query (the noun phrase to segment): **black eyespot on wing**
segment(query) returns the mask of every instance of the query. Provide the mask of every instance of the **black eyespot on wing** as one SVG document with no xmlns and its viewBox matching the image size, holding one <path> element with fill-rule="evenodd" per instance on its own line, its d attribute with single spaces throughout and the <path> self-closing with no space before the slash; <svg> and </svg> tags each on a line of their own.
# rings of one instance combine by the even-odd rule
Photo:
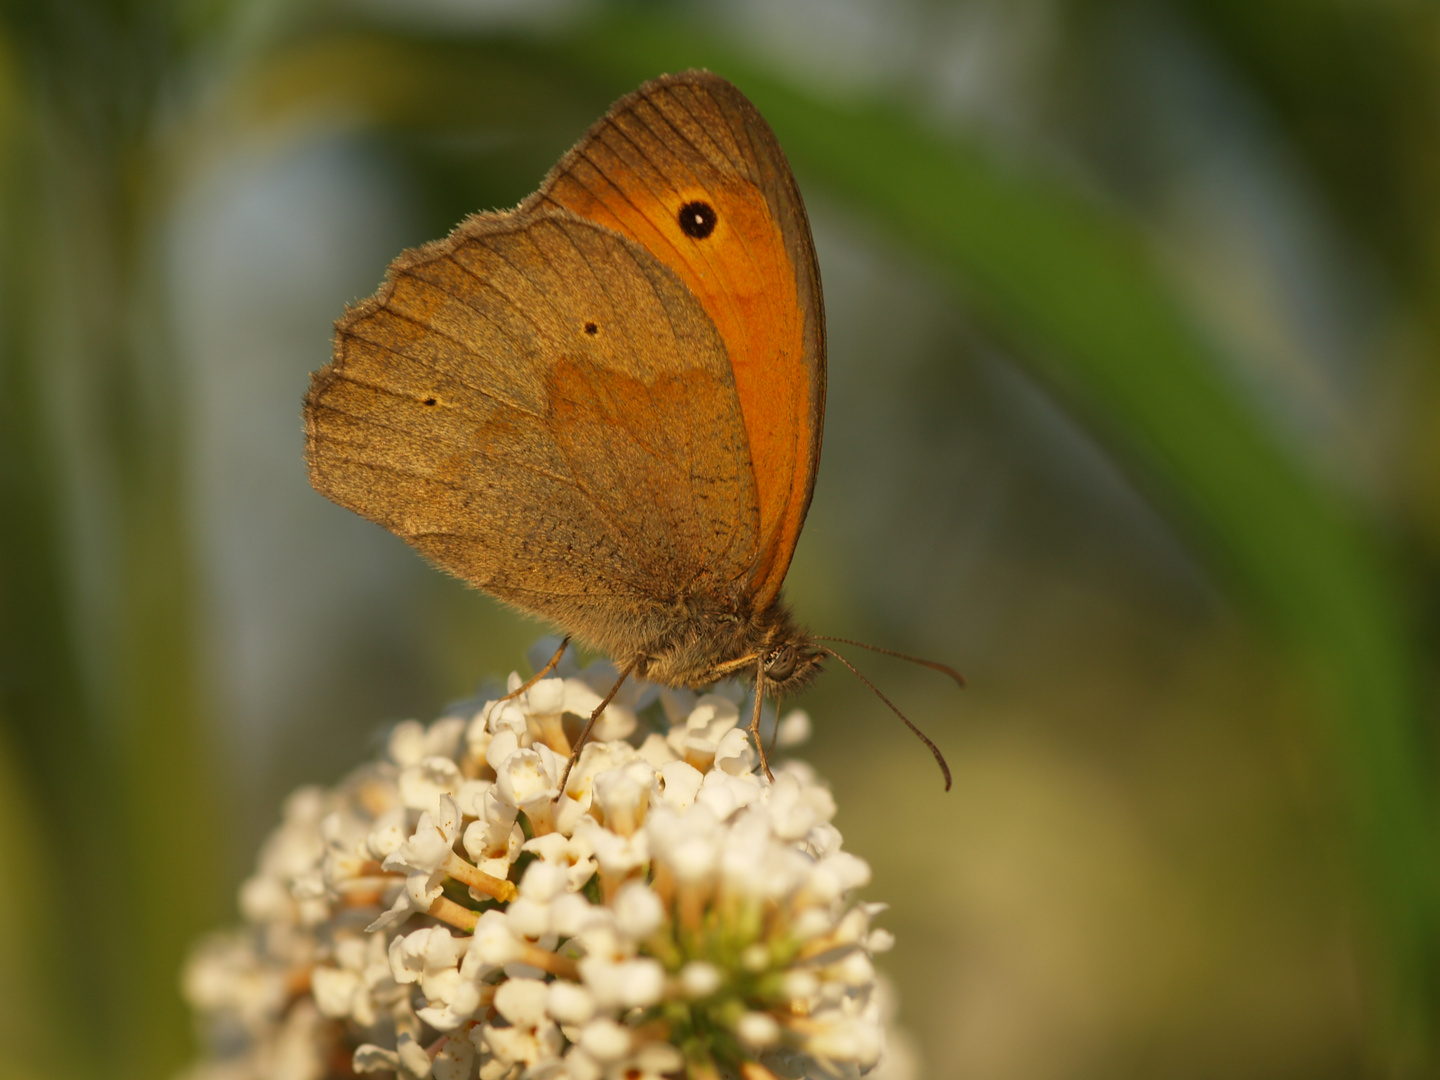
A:
<svg viewBox="0 0 1440 1080">
<path fill-rule="evenodd" d="M 718 216 L 714 208 L 709 203 L 697 200 L 686 203 L 679 211 L 678 222 L 682 232 L 694 239 L 704 239 L 711 235 L 718 220 Z"/>
<path fill-rule="evenodd" d="M 435 406 L 437 403 L 437 399 L 433 397 L 429 397 L 424 400 L 424 405 L 429 406 Z"/>
<path fill-rule="evenodd" d="M 587 335 L 594 335 L 598 333 L 598 325 L 593 322 L 587 322 L 584 326 L 584 330 Z"/>
</svg>

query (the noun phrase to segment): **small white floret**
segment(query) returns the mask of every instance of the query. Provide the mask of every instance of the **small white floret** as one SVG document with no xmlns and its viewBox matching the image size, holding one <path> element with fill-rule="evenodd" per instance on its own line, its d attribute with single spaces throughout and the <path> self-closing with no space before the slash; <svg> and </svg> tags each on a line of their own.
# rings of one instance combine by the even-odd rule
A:
<svg viewBox="0 0 1440 1080">
<path fill-rule="evenodd" d="M 363 1044 L 358 1046 L 353 1056 L 352 1067 L 356 1073 L 363 1074 L 378 1072 L 397 1072 L 401 1067 L 398 1052 L 372 1044 Z"/>
<path fill-rule="evenodd" d="M 763 1050 L 772 1047 L 779 1041 L 780 1033 L 779 1024 L 769 1013 L 750 1011 L 741 1016 L 735 1026 L 736 1035 L 753 1050 Z"/>
<path fill-rule="evenodd" d="M 686 762 L 678 760 L 672 760 L 660 765 L 659 771 L 663 781 L 662 800 L 671 808 L 683 812 L 692 806 L 704 780 L 704 774 Z"/>
<path fill-rule="evenodd" d="M 408 720 L 398 724 L 392 729 L 387 745 L 388 756 L 397 765 L 403 767 L 417 763 L 426 754 L 424 726 L 415 720 Z"/>
<path fill-rule="evenodd" d="M 528 708 L 532 715 L 545 716 L 558 714 L 563 711 L 565 700 L 565 680 L 558 678 L 546 678 L 534 684 L 526 694 Z"/>
<path fill-rule="evenodd" d="M 473 1076 L 475 1049 L 469 1039 L 452 1036 L 445 1039 L 433 1061 L 432 1072 L 435 1080 L 468 1080 Z"/>
<path fill-rule="evenodd" d="M 722 986 L 723 976 L 720 970 L 712 964 L 702 961 L 691 961 L 682 968 L 680 974 L 681 987 L 689 998 L 704 998 L 713 994 Z"/>
<path fill-rule="evenodd" d="M 324 1016 L 334 1019 L 349 1017 L 355 996 L 360 989 L 359 975 L 351 971 L 325 966 L 318 966 L 311 972 L 311 987 L 317 1007 Z"/>
<path fill-rule="evenodd" d="M 758 764 L 758 757 L 748 731 L 738 727 L 730 730 L 721 738 L 715 749 L 715 767 L 733 777 L 751 773 Z"/>
<path fill-rule="evenodd" d="M 531 749 L 519 749 L 507 755 L 497 768 L 496 790 L 502 800 L 511 805 L 519 807 L 539 798 L 554 799 L 558 792 L 558 770 L 554 767 L 553 752 L 548 755 L 542 753 L 547 747 L 539 746 Z"/>
<path fill-rule="evenodd" d="M 480 915 L 472 936 L 470 954 L 486 964 L 494 966 L 501 966 L 520 957 L 520 944 L 510 930 L 506 914 L 498 910 L 489 910 Z"/>
<path fill-rule="evenodd" d="M 654 782 L 655 770 L 645 761 L 636 760 L 619 767 L 606 770 L 595 775 L 593 782 L 594 801 L 604 814 L 606 827 L 624 836 L 632 835 L 639 826 L 644 814 Z"/>
<path fill-rule="evenodd" d="M 396 1047 L 400 1064 L 410 1076 L 424 1078 L 431 1075 L 432 1063 L 424 1047 L 418 1043 L 407 1033 L 399 1036 Z"/>
<path fill-rule="evenodd" d="M 649 958 L 638 958 L 613 962 L 602 957 L 592 956 L 580 961 L 579 966 L 582 979 L 600 1006 L 610 1008 L 648 1007 L 657 1003 L 663 995 L 665 981 L 664 970 L 658 962 Z"/>
<path fill-rule="evenodd" d="M 584 987 L 564 980 L 557 980 L 547 986 L 546 1009 L 550 1016 L 558 1022 L 564 1024 L 578 1025 L 586 1023 L 594 1016 L 596 1009 L 594 998 Z"/>
<path fill-rule="evenodd" d="M 547 985 L 541 980 L 511 978 L 500 984 L 495 993 L 494 1007 L 505 1019 L 517 1026 L 534 1028 L 540 1025 L 546 1016 Z"/>
<path fill-rule="evenodd" d="M 665 916 L 662 904 L 652 889 L 642 881 L 632 880 L 621 887 L 612 903 L 617 929 L 635 941 L 643 941 L 656 931 L 663 924 Z"/>
<path fill-rule="evenodd" d="M 520 894 L 539 903 L 548 903 L 567 890 L 567 875 L 565 869 L 543 860 L 535 860 L 526 870 L 519 888 Z"/>
<path fill-rule="evenodd" d="M 811 720 L 807 712 L 798 709 L 789 713 L 779 721 L 775 736 L 775 746 L 780 749 L 788 749 L 801 745 L 809 740 L 812 732 Z"/>
<path fill-rule="evenodd" d="M 618 1061 L 629 1053 L 631 1045 L 631 1035 L 627 1029 L 614 1021 L 603 1017 L 591 1020 L 581 1030 L 579 1044 L 587 1053 L 601 1063 L 608 1063 Z"/>
<path fill-rule="evenodd" d="M 639 1047 L 633 1054 L 632 1063 L 642 1076 L 658 1078 L 681 1073 L 685 1065 L 684 1055 L 674 1044 L 655 1041 L 650 1041 Z"/>
<path fill-rule="evenodd" d="M 412 809 L 426 811 L 433 809 L 441 795 L 454 795 L 463 780 L 455 761 L 444 757 L 430 756 L 402 769 L 398 780 L 399 794 L 404 805 Z"/>
</svg>

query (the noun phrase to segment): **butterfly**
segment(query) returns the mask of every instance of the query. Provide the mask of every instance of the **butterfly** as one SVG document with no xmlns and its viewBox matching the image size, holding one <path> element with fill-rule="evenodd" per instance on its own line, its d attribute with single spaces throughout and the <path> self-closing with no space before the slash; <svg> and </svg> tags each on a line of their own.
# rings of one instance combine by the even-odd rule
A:
<svg viewBox="0 0 1440 1080">
<path fill-rule="evenodd" d="M 472 214 L 447 237 L 397 256 L 380 290 L 337 320 L 332 362 L 313 375 L 304 410 L 309 480 L 323 495 L 400 535 L 438 566 L 510 605 L 558 625 L 567 637 L 543 676 L 573 640 L 615 658 L 622 682 L 631 675 L 671 687 L 703 688 L 734 674 L 755 678 L 752 734 L 768 775 L 758 729 L 762 697 L 792 696 L 811 681 L 834 653 L 794 620 L 781 591 L 812 497 L 821 452 L 826 380 L 825 318 L 818 266 L 804 202 L 774 133 L 751 102 L 726 79 L 692 70 L 655 79 L 615 103 L 514 210 Z"/>
</svg>

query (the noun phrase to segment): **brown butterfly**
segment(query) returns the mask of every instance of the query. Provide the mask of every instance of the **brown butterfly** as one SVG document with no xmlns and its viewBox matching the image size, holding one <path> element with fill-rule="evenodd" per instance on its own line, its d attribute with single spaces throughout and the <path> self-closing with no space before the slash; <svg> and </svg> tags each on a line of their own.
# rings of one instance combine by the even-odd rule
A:
<svg viewBox="0 0 1440 1080">
<path fill-rule="evenodd" d="M 310 480 L 328 498 L 395 532 L 441 567 L 500 600 L 559 625 L 568 637 L 616 658 L 621 682 L 631 674 L 671 687 L 702 688 L 730 675 L 753 671 L 756 691 L 751 730 L 764 765 L 758 730 L 761 699 L 795 694 L 836 654 L 794 621 L 780 591 L 811 499 L 820 455 L 825 393 L 825 324 L 817 261 L 801 195 L 773 132 L 745 96 L 722 77 L 694 71 L 653 80 L 616 103 L 515 210 L 471 215 L 446 238 L 399 255 L 380 290 L 337 321 L 333 360 L 313 376 L 304 411 Z"/>
</svg>

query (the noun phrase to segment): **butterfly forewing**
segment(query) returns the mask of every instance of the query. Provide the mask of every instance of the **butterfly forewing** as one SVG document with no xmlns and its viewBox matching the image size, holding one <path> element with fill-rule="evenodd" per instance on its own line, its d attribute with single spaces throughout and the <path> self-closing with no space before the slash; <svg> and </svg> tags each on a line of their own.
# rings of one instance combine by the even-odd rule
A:
<svg viewBox="0 0 1440 1080">
<path fill-rule="evenodd" d="M 755 608 L 764 609 L 777 596 L 809 505 L 819 458 L 825 385 L 824 322 L 818 271 L 802 200 L 774 135 L 748 100 L 727 81 L 701 71 L 657 79 L 618 102 L 555 168 L 528 205 L 560 205 L 634 239 L 679 276 L 697 298 L 725 342 L 744 419 L 757 499 L 759 542 L 747 572 Z"/>
</svg>

